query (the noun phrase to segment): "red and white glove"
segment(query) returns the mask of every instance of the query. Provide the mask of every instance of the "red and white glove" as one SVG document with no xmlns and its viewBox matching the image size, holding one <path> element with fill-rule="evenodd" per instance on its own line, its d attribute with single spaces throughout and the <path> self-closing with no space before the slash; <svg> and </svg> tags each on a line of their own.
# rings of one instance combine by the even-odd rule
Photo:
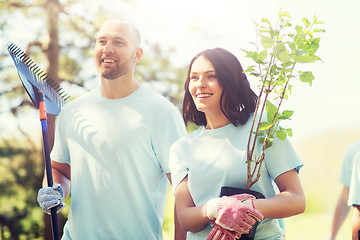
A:
<svg viewBox="0 0 360 240">
<path fill-rule="evenodd" d="M 263 215 L 256 209 L 252 206 L 248 204 L 244 204 L 245 201 L 250 200 L 252 201 L 255 197 L 249 194 L 239 194 L 231 196 L 224 196 L 220 198 L 215 198 L 209 200 L 206 206 L 206 216 L 211 220 L 215 220 L 215 223 L 224 228 L 231 231 L 234 231 L 241 234 L 250 232 L 249 231 L 256 222 L 256 221 L 260 221 L 263 219 Z"/>
<path fill-rule="evenodd" d="M 242 234 L 231 231 L 230 231 L 220 226 L 214 222 L 211 224 L 214 225 L 207 238 L 207 240 L 233 240 L 238 239 L 242 236 L 240 235 Z"/>
</svg>

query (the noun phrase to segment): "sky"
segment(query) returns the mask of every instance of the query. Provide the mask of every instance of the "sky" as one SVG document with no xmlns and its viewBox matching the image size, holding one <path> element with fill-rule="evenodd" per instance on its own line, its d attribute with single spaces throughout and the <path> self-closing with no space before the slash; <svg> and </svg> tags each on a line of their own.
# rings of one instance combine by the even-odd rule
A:
<svg viewBox="0 0 360 240">
<path fill-rule="evenodd" d="M 306 66 L 313 72 L 315 79 L 311 87 L 307 84 L 295 84 L 291 95 L 283 108 L 296 111 L 289 125 L 294 130 L 293 140 L 299 140 L 312 134 L 332 129 L 359 128 L 360 124 L 359 102 L 360 78 L 358 74 L 360 50 L 359 42 L 360 18 L 358 14 L 360 7 L 360 0 L 345 0 L 341 1 L 329 0 L 254 0 L 250 1 L 234 0 L 134 0 L 132 4 L 125 4 L 121 1 L 104 1 L 84 0 L 77 11 L 79 15 L 87 15 L 95 12 L 96 7 L 100 6 L 110 12 L 120 12 L 127 18 L 135 23 L 140 30 L 143 41 L 157 42 L 165 49 L 176 49 L 171 60 L 174 65 L 187 66 L 193 56 L 206 48 L 221 47 L 227 49 L 237 56 L 245 69 L 249 63 L 241 49 L 251 50 L 250 42 L 255 40 L 255 34 L 253 21 L 259 22 L 262 18 L 268 18 L 272 23 L 276 21 L 279 8 L 288 12 L 293 19 L 294 24 L 301 23 L 303 16 L 311 20 L 315 14 L 325 24 L 321 27 L 327 31 L 321 35 L 320 47 L 317 54 L 324 61 Z M 253 87 L 257 83 L 251 82 Z"/>
</svg>

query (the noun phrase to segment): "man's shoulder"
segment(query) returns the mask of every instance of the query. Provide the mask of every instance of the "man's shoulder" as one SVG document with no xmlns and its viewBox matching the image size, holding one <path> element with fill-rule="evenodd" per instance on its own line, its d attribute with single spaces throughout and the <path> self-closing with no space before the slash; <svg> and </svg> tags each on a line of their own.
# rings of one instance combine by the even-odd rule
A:
<svg viewBox="0 0 360 240">
<path fill-rule="evenodd" d="M 162 107 L 166 109 L 169 108 L 175 108 L 175 105 L 167 98 L 161 94 L 161 93 L 146 85 L 145 85 L 143 86 L 142 87 L 142 94 L 143 95 L 140 97 L 144 99 L 146 104 L 158 106 L 156 107 Z"/>
<path fill-rule="evenodd" d="M 94 94 L 94 90 L 87 92 L 73 99 L 65 104 L 61 112 L 65 112 L 72 111 L 72 109 L 76 109 L 80 107 L 84 104 L 88 104 L 91 99 L 92 99 Z"/>
<path fill-rule="evenodd" d="M 345 156 L 348 156 L 349 158 L 353 158 L 356 154 L 360 152 L 360 139 L 354 142 L 350 145 L 349 146 L 346 150 Z"/>
</svg>

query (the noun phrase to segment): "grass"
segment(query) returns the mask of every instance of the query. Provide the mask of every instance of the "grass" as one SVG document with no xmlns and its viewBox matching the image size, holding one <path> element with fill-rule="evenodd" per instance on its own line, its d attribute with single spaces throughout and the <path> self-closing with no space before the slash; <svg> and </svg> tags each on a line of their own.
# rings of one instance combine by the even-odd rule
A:
<svg viewBox="0 0 360 240">
<path fill-rule="evenodd" d="M 315 240 L 328 239 L 332 218 L 332 213 L 323 213 L 321 214 L 318 213 L 314 214 L 304 214 L 289 218 L 285 220 L 286 234 L 286 240 Z M 346 240 L 351 239 L 351 215 L 350 213 L 339 232 L 336 239 L 339 240 Z"/>
</svg>

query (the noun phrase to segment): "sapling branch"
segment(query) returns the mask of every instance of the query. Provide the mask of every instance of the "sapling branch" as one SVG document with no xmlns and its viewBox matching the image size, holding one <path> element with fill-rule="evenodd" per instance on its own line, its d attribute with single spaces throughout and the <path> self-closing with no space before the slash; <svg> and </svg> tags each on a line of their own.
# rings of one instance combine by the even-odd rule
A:
<svg viewBox="0 0 360 240">
<path fill-rule="evenodd" d="M 263 25 L 255 24 L 257 26 L 256 33 L 256 52 L 246 51 L 246 57 L 250 58 L 256 62 L 258 71 L 255 70 L 255 66 L 249 67 L 246 71 L 252 75 L 260 78 L 261 85 L 257 100 L 250 130 L 247 148 L 247 179 L 246 188 L 249 189 L 260 179 L 261 169 L 265 156 L 265 150 L 272 146 L 272 141 L 276 138 L 283 140 L 292 135 L 291 129 L 283 129 L 279 124 L 284 119 L 289 119 L 294 111 L 285 111 L 280 114 L 280 108 L 285 97 L 287 99 L 287 92 L 291 93 L 291 88 L 290 81 L 294 76 L 295 67 L 296 63 L 309 63 L 322 60 L 315 55 L 319 45 L 320 38 L 313 38 L 314 33 L 326 32 L 322 29 L 311 29 L 317 24 L 323 24 L 315 16 L 312 24 L 305 18 L 303 18 L 304 27 L 298 25 L 292 30 L 294 31 L 287 34 L 282 33 L 284 29 L 293 26 L 290 22 L 291 17 L 288 13 L 280 10 L 279 17 L 277 21 L 275 30 L 271 26 L 270 21 L 264 18 L 262 19 Z M 302 72 L 297 70 L 301 81 L 311 83 L 314 78 L 311 72 Z M 275 92 L 279 100 L 277 107 L 269 101 L 270 95 Z M 262 144 L 260 153 L 254 151 L 258 143 Z M 263 121 L 263 114 L 267 109 L 267 121 Z M 261 51 L 259 41 L 264 49 Z M 261 155 L 256 157 L 256 153 Z M 269 57 L 269 61 L 265 60 Z"/>
</svg>

